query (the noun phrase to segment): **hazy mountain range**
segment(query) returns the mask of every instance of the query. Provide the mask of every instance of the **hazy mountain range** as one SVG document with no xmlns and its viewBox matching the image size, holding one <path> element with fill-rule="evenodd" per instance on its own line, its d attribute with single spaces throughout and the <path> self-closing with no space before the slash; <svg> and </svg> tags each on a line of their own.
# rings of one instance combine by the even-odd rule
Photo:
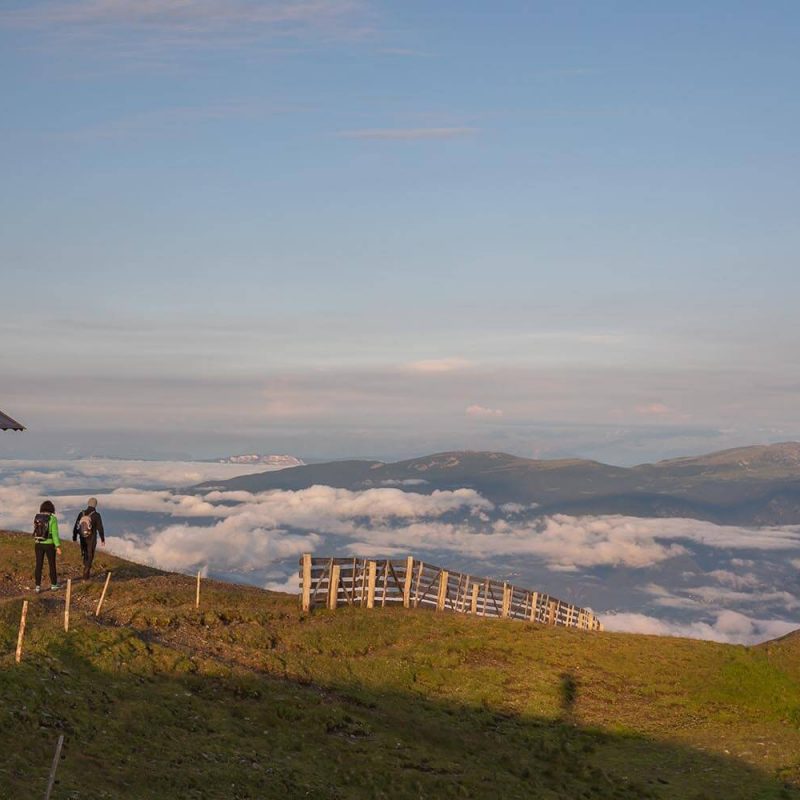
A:
<svg viewBox="0 0 800 800">
<path fill-rule="evenodd" d="M 239 454 L 216 459 L 217 463 L 243 465 L 266 466 L 274 468 L 286 468 L 304 465 L 303 461 L 297 457 L 285 454 L 276 455 L 272 454 Z"/>
<path fill-rule="evenodd" d="M 554 460 L 533 460 L 499 452 L 448 452 L 392 463 L 364 460 L 335 461 L 249 475 L 200 484 L 197 489 L 222 488 L 261 492 L 273 489 L 300 490 L 319 484 L 356 491 L 370 488 L 393 487 L 424 494 L 470 487 L 494 503 L 536 504 L 537 513 L 584 515 L 618 514 L 643 517 L 684 517 L 712 521 L 720 524 L 763 525 L 800 524 L 800 443 L 793 442 L 728 450 L 702 456 L 674 459 L 625 468 L 582 459 Z"/>
</svg>

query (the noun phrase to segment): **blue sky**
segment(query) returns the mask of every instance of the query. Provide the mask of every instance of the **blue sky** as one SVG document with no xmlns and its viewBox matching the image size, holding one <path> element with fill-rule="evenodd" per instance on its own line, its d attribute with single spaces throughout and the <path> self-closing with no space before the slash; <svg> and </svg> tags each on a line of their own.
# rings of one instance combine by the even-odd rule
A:
<svg viewBox="0 0 800 800">
<path fill-rule="evenodd" d="M 0 9 L 0 82 L 4 103 L 0 134 L 0 334 L 0 407 L 29 424 L 29 433 L 0 441 L 3 454 L 213 455 L 234 450 L 286 450 L 307 456 L 398 456 L 461 447 L 502 449 L 526 455 L 583 455 L 624 463 L 751 442 L 800 438 L 797 301 L 800 113 L 797 100 L 800 8 L 791 2 L 361 2 L 357 0 L 61 0 L 12 2 Z"/>
</svg>

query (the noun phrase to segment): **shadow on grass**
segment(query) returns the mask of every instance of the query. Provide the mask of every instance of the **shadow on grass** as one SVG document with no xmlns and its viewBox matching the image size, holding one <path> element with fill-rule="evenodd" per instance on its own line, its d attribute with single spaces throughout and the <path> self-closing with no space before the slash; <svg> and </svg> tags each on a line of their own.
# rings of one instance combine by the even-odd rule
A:
<svg viewBox="0 0 800 800">
<path fill-rule="evenodd" d="M 564 672 L 560 677 L 560 692 L 562 715 L 563 719 L 570 722 L 574 716 L 574 712 L 578 694 L 578 685 L 577 680 L 574 674 L 570 672 Z"/>
<path fill-rule="evenodd" d="M 229 670 L 213 675 L 210 663 L 176 662 L 172 651 L 150 647 L 129 630 L 93 631 L 96 640 L 81 643 L 82 656 L 69 640 L 45 641 L 19 668 L 4 656 L 0 673 L 0 797 L 41 797 L 57 735 L 64 732 L 66 740 L 54 798 L 350 798 L 526 798 L 622 800 L 660 799 L 691 800 L 771 800 L 800 798 L 800 792 L 734 759 L 641 737 L 584 728 L 572 721 L 578 685 L 573 674 L 561 675 L 563 719 L 557 720 L 498 713 L 485 708 L 442 701 L 410 692 L 382 692 L 353 683 L 322 687 Z"/>
</svg>

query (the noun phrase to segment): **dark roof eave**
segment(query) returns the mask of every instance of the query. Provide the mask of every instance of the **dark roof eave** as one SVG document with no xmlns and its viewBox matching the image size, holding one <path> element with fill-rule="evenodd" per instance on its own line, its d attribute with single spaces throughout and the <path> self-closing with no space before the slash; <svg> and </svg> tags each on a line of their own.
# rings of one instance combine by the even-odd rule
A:
<svg viewBox="0 0 800 800">
<path fill-rule="evenodd" d="M 13 419 L 2 412 L 0 412 L 0 430 L 24 431 L 25 427 Z"/>
</svg>

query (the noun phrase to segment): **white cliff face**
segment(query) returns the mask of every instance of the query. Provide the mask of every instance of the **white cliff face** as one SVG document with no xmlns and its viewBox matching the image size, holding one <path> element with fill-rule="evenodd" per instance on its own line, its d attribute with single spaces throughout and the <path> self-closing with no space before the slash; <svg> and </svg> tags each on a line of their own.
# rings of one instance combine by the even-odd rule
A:
<svg viewBox="0 0 800 800">
<path fill-rule="evenodd" d="M 219 459 L 219 463 L 250 465 L 262 465 L 277 468 L 286 468 L 299 466 L 303 466 L 304 462 L 300 459 L 293 456 L 284 454 L 280 455 L 242 454 Z"/>
</svg>

